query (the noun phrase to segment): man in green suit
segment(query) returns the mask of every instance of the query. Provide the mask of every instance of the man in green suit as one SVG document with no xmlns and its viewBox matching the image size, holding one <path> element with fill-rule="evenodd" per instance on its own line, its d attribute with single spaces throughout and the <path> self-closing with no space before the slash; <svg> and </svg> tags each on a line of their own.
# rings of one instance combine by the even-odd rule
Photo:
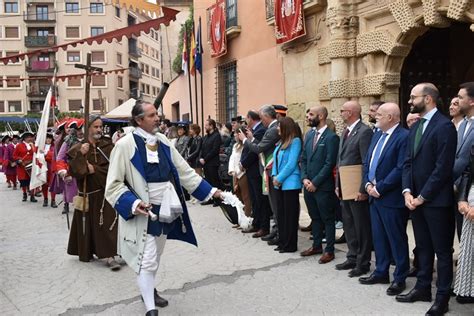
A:
<svg viewBox="0 0 474 316">
<path fill-rule="evenodd" d="M 312 129 L 308 133 L 305 138 L 302 157 L 302 180 L 304 188 L 304 197 L 312 222 L 313 243 L 312 247 L 302 252 L 300 256 L 309 256 L 317 254 L 323 254 L 319 260 L 320 265 L 334 260 L 335 226 L 335 206 L 337 202 L 337 198 L 335 194 L 335 182 L 333 172 L 336 165 L 339 145 L 339 137 L 327 127 L 328 110 L 323 106 L 314 106 L 308 113 L 308 124 Z M 323 252 L 322 243 L 323 236 L 327 242 L 326 247 Z"/>
</svg>

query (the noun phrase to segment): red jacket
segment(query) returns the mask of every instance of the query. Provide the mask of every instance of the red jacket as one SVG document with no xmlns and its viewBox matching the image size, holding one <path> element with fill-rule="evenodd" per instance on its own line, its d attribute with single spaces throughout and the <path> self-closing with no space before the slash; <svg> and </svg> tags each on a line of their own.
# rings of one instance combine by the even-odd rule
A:
<svg viewBox="0 0 474 316">
<path fill-rule="evenodd" d="M 30 173 L 27 173 L 25 166 L 31 164 L 33 158 L 33 154 L 35 150 L 34 144 L 30 144 L 30 150 L 29 150 L 24 142 L 20 142 L 16 147 L 13 153 L 13 159 L 18 162 L 21 159 L 22 163 L 17 165 L 17 172 L 18 180 L 26 180 L 30 179 Z M 31 172 L 31 169 L 28 171 Z"/>
</svg>

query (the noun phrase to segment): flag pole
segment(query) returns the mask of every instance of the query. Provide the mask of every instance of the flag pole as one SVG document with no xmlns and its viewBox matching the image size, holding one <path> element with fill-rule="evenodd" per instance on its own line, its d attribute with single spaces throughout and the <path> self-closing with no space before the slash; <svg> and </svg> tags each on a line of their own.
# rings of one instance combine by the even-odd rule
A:
<svg viewBox="0 0 474 316">
<path fill-rule="evenodd" d="M 202 51 L 200 51 L 201 54 L 201 64 L 200 69 L 201 69 L 199 73 L 200 73 L 200 82 L 201 88 L 200 86 L 201 92 L 201 126 L 203 130 L 204 128 L 204 108 L 203 103 L 204 105 L 203 98 L 203 68 Z M 199 50 L 201 50 L 202 45 L 201 22 L 201 17 L 199 17 L 199 25 L 200 29 L 199 34 Z"/>
<path fill-rule="evenodd" d="M 192 94 L 191 85 L 190 70 L 189 59 L 190 61 L 189 54 L 190 51 L 189 51 L 187 43 L 188 39 L 187 33 L 186 31 L 185 42 L 186 40 L 187 60 L 186 65 L 187 69 L 188 83 L 189 96 L 190 106 L 190 114 L 191 122 L 193 119 L 193 109 Z M 185 31 L 186 29 L 186 23 L 185 25 Z"/>
<path fill-rule="evenodd" d="M 198 69 L 197 71 L 196 66 L 194 66 L 195 71 L 194 72 L 194 85 L 195 97 L 196 115 L 196 121 L 197 125 L 199 121 L 199 108 L 198 99 L 197 80 L 197 75 Z M 193 22 L 193 26 L 192 30 L 194 36 L 195 33 L 195 28 L 194 19 Z M 195 55 L 193 59 L 195 64 L 196 64 L 196 60 L 197 56 Z M 195 45 L 195 50 L 197 53 L 198 48 L 196 44 Z M 190 120 L 194 123 L 193 119 Z M 194 52 L 190 52 L 193 53 L 194 55 Z"/>
</svg>

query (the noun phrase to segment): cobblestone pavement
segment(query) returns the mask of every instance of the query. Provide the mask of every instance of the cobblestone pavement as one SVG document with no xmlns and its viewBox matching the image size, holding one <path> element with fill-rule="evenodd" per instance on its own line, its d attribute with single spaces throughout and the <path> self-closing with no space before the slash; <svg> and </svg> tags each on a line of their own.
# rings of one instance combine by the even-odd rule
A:
<svg viewBox="0 0 474 316">
<path fill-rule="evenodd" d="M 334 269 L 334 262 L 324 265 L 317 264 L 317 257 L 302 258 L 297 254 L 279 254 L 263 242 L 232 228 L 218 208 L 191 205 L 190 211 L 199 244 L 199 249 L 177 241 L 168 241 L 159 272 L 158 290 L 169 300 L 170 306 L 160 310 L 160 315 L 277 315 L 423 315 L 430 303 L 401 304 L 385 294 L 386 285 L 362 286 L 357 281 Z M 21 191 L 10 191 L 2 181 L 0 185 L 0 241 L 0 315 L 53 315 L 57 314 L 74 315 L 94 314 L 109 315 L 143 315 L 145 311 L 139 296 L 133 271 L 126 267 L 117 272 L 112 272 L 100 261 L 85 263 L 79 262 L 77 258 L 66 254 L 68 234 L 65 216 L 60 214 L 61 209 L 43 208 L 39 197 L 39 203 L 21 202 Z M 452 299 L 450 315 L 473 315 L 469 307 L 459 305 Z M 310 246 L 307 233 L 300 233 L 300 250 Z M 345 247 L 338 247 L 335 263 L 343 262 L 345 255 Z M 309 222 L 307 214 L 303 211 L 300 224 L 305 225 Z M 414 279 L 408 279 L 408 289 L 414 285 Z"/>
</svg>

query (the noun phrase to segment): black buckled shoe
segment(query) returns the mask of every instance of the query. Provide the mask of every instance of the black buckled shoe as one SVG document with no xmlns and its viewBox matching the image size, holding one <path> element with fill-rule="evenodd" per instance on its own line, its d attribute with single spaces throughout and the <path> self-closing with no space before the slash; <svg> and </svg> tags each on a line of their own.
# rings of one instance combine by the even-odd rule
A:
<svg viewBox="0 0 474 316">
<path fill-rule="evenodd" d="M 156 289 L 154 289 L 154 293 L 155 305 L 162 308 L 168 306 L 169 302 L 165 299 L 159 295 Z"/>
<path fill-rule="evenodd" d="M 156 309 L 152 309 L 154 310 L 147 311 L 145 316 L 158 316 L 158 310 Z"/>
<path fill-rule="evenodd" d="M 25 193 L 23 193 L 23 197 L 22 200 L 23 202 L 27 201 L 27 194 Z"/>
<path fill-rule="evenodd" d="M 43 205 L 41 206 L 45 207 L 48 207 L 49 204 L 48 199 L 44 199 Z"/>
<path fill-rule="evenodd" d="M 30 202 L 31 202 L 35 203 L 39 201 L 34 197 L 36 196 L 32 195 L 30 197 Z"/>
</svg>

